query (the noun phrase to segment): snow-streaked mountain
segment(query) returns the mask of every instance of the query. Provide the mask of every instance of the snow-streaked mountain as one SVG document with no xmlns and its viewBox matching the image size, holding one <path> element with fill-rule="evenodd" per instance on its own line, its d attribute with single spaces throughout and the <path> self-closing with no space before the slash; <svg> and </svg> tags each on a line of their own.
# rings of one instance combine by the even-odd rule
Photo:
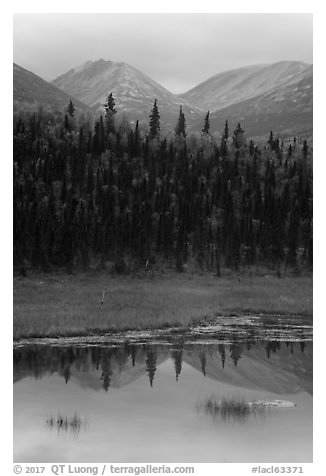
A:
<svg viewBox="0 0 326 476">
<path fill-rule="evenodd" d="M 280 87 L 285 87 L 296 83 L 308 77 L 312 77 L 312 66 L 301 62 L 291 61 L 285 61 L 272 64 L 254 65 L 220 73 L 213 76 L 180 96 L 191 105 L 196 106 L 204 111 L 209 110 L 213 112 L 242 101 L 256 97 Z"/>
<path fill-rule="evenodd" d="M 222 134 L 226 120 L 228 120 L 231 134 L 239 121 L 246 132 L 247 137 L 254 136 L 266 135 L 272 130 L 276 133 L 283 133 L 296 134 L 302 131 L 312 132 L 313 122 L 313 83 L 312 70 L 310 76 L 306 70 L 305 75 L 297 82 L 276 87 L 269 91 L 246 100 L 230 105 L 211 114 L 210 117 L 211 133 L 218 132 Z M 192 127 L 193 132 L 200 130 L 202 124 L 200 121 Z"/>
<path fill-rule="evenodd" d="M 73 100 L 77 111 L 89 111 L 88 107 L 70 95 L 67 94 L 53 85 L 44 80 L 40 77 L 20 66 L 14 63 L 13 66 L 13 95 L 14 107 L 20 105 L 23 107 L 27 105 L 37 107 L 42 106 L 46 109 L 57 111 L 63 111 L 68 105 L 70 100 Z"/>
<path fill-rule="evenodd" d="M 188 124 L 195 122 L 201 115 L 196 107 L 189 107 L 187 103 L 173 94 L 143 73 L 126 63 L 101 60 L 95 61 L 89 61 L 71 70 L 55 79 L 52 83 L 57 87 L 95 109 L 103 109 L 103 105 L 108 94 L 112 93 L 116 101 L 116 107 L 118 111 L 125 112 L 132 122 L 138 120 L 146 127 L 149 121 L 149 116 L 155 99 L 157 99 L 161 120 L 161 129 L 166 131 L 174 129 L 178 119 L 180 105 L 182 105 Z"/>
</svg>

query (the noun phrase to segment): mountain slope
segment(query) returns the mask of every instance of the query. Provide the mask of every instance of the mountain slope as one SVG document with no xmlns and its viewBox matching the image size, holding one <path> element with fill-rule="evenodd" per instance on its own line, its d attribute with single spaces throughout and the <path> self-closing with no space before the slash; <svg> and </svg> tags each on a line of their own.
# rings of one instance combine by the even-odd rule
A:
<svg viewBox="0 0 326 476">
<path fill-rule="evenodd" d="M 129 119 L 134 122 L 138 120 L 147 126 L 149 121 L 149 116 L 155 99 L 157 99 L 161 120 L 161 128 L 166 131 L 173 130 L 178 120 L 179 108 L 181 104 L 189 125 L 202 115 L 196 107 L 190 107 L 182 100 L 157 83 L 146 75 L 126 63 L 100 60 L 94 62 L 88 61 L 79 67 L 75 68 L 60 76 L 53 81 L 54 85 L 88 105 L 96 109 L 102 109 L 107 96 L 111 91 L 115 99 L 117 110 L 127 113 Z"/>
<path fill-rule="evenodd" d="M 313 79 L 311 74 L 306 74 L 304 78 L 293 84 L 284 85 L 250 99 L 248 99 L 219 110 L 210 115 L 211 133 L 217 132 L 222 133 L 226 120 L 228 120 L 231 133 L 234 130 L 238 122 L 241 122 L 247 136 L 256 136 L 267 134 L 272 130 L 277 133 L 294 132 L 301 131 L 305 129 L 311 131 L 313 123 Z M 193 132 L 200 130 L 201 123 L 200 121 L 192 127 Z"/>
<path fill-rule="evenodd" d="M 13 92 L 14 106 L 18 106 L 19 104 L 39 106 L 41 105 L 47 109 L 62 111 L 68 106 L 70 99 L 73 101 L 77 111 L 91 111 L 88 107 L 70 95 L 68 95 L 53 85 L 49 83 L 33 73 L 14 63 L 13 66 Z"/>
<path fill-rule="evenodd" d="M 279 87 L 282 87 L 293 84 L 307 77 L 312 75 L 312 66 L 301 62 L 289 61 L 284 61 L 275 64 L 259 65 L 255 65 L 224 72 L 217 74 L 180 96 L 191 105 L 199 107 L 204 111 L 210 110 L 212 112 L 242 101 L 253 98 Z"/>
</svg>

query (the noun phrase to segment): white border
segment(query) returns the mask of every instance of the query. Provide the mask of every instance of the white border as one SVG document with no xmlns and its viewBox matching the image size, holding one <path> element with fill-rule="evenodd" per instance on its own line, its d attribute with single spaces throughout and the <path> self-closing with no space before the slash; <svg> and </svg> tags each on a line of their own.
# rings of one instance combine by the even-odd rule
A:
<svg viewBox="0 0 326 476">
<path fill-rule="evenodd" d="M 1 129 L 6 145 L 1 156 L 2 164 L 1 211 L 2 222 L 1 233 L 1 290 L 4 303 L 2 317 L 3 336 L 1 349 L 3 366 L 5 370 L 5 382 L 3 386 L 3 404 L 6 420 L 3 424 L 4 436 L 4 445 L 3 474 L 12 474 L 12 413 L 6 409 L 12 409 L 12 364 L 8 365 L 8 359 L 12 363 L 12 206 L 12 191 L 12 175 L 11 171 L 12 145 L 12 13 L 19 13 L 134 13 L 137 5 L 137 13 L 314 13 L 314 204 L 314 250 L 315 254 L 314 269 L 314 380 L 320 384 L 315 386 L 314 409 L 314 465 L 305 465 L 305 474 L 323 475 L 324 447 L 322 435 L 322 417 L 325 413 L 322 403 L 323 392 L 320 383 L 324 378 L 324 373 L 320 363 L 323 357 L 318 349 L 322 349 L 324 336 L 323 327 L 325 318 L 319 298 L 323 295 L 325 279 L 325 248 L 324 223 L 326 219 L 324 207 L 325 171 L 326 156 L 325 149 L 325 98 L 324 94 L 325 80 L 323 65 L 325 58 L 324 47 L 325 43 L 325 11 L 322 2 L 282 1 L 265 2 L 266 9 L 261 2 L 246 1 L 218 2 L 205 2 L 206 11 L 202 10 L 203 6 L 197 1 L 167 1 L 161 4 L 150 2 L 118 2 L 115 6 L 112 2 L 96 1 L 96 9 L 92 9 L 90 3 L 85 1 L 67 2 L 59 1 L 49 4 L 39 1 L 15 1 L 9 6 L 3 6 L 1 13 L 1 90 L 2 94 L 1 99 L 2 112 L 1 117 Z M 196 475 L 207 474 L 250 474 L 249 465 L 221 465 L 208 464 L 202 465 Z"/>
</svg>

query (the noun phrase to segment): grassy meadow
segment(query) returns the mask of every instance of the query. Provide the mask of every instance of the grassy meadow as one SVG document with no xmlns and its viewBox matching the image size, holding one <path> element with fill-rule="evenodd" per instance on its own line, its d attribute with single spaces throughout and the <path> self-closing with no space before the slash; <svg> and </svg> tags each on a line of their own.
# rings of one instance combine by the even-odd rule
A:
<svg viewBox="0 0 326 476">
<path fill-rule="evenodd" d="M 251 276 L 232 275 L 219 278 L 209 275 L 194 275 L 170 273 L 144 278 L 120 277 L 102 273 L 87 273 L 75 275 L 62 274 L 40 275 L 32 275 L 24 278 L 14 277 L 14 314 L 13 333 L 14 339 L 29 337 L 46 337 L 88 335 L 117 330 L 156 328 L 171 326 L 185 327 L 196 321 L 217 315 L 234 313 L 240 315 L 248 312 L 283 313 L 306 315 L 309 319 L 312 315 L 312 276 L 304 276 L 279 278 L 273 275 Z"/>
</svg>

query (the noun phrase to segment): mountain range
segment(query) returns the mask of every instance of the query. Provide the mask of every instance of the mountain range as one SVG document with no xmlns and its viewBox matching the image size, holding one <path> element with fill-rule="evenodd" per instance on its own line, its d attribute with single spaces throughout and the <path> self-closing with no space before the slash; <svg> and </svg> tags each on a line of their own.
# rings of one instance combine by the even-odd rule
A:
<svg viewBox="0 0 326 476">
<path fill-rule="evenodd" d="M 131 123 L 140 122 L 144 129 L 148 129 L 149 115 L 155 99 L 157 99 L 161 120 L 161 129 L 164 134 L 174 130 L 181 105 L 186 118 L 188 133 L 200 132 L 203 126 L 205 114 L 210 110 L 211 133 L 222 133 L 225 121 L 229 121 L 230 131 L 239 121 L 249 136 L 266 135 L 271 129 L 276 133 L 291 133 L 305 130 L 312 131 L 313 99 L 313 69 L 311 65 L 295 61 L 285 61 L 273 64 L 255 65 L 224 72 L 211 77 L 186 93 L 175 95 L 137 69 L 125 63 L 101 60 L 89 61 L 61 75 L 49 83 L 15 64 L 14 67 L 14 101 L 48 103 L 54 109 L 64 106 L 71 98 L 77 107 L 86 111 L 91 109 L 96 116 L 104 111 L 103 104 L 107 96 L 111 91 L 116 101 L 116 107 L 119 112 L 126 114 Z"/>
</svg>

